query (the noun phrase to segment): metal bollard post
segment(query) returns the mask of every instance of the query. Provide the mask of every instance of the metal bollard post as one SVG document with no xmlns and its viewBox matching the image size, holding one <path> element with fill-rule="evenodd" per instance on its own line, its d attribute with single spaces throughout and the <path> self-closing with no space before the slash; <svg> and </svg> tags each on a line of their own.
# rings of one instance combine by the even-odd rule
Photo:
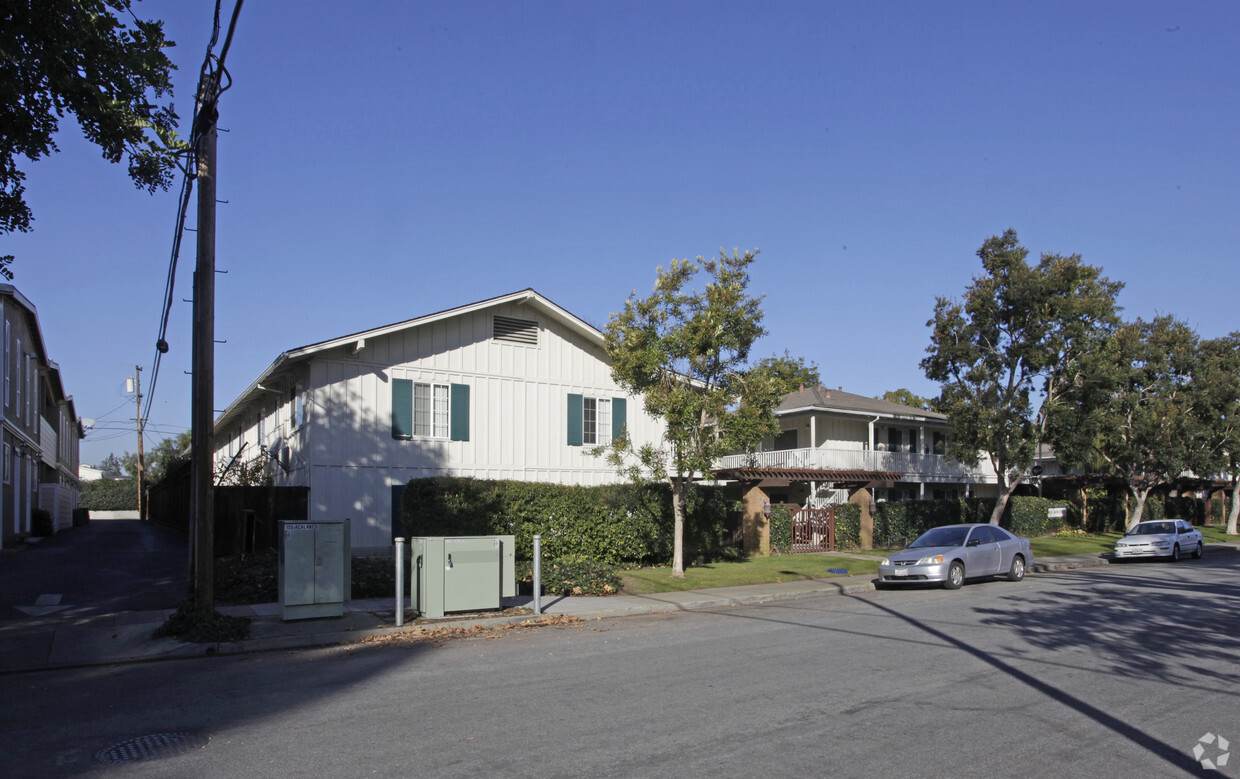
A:
<svg viewBox="0 0 1240 779">
<path fill-rule="evenodd" d="M 395 537 L 396 556 L 395 613 L 396 611 L 395 623 L 398 627 L 403 625 L 403 616 L 404 608 L 403 599 L 404 569 L 404 537 Z"/>
<path fill-rule="evenodd" d="M 533 535 L 533 599 L 534 613 L 539 616 L 542 613 L 541 606 L 541 535 Z"/>
</svg>

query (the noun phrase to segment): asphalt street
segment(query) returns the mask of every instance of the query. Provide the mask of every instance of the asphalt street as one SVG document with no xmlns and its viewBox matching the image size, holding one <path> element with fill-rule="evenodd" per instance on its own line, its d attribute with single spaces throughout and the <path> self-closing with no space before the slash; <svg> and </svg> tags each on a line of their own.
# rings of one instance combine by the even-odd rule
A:
<svg viewBox="0 0 1240 779">
<path fill-rule="evenodd" d="M 184 536 L 153 524 L 134 520 L 93 520 L 86 525 L 31 543 L 28 548 L 0 550 L 0 623 L 8 621 L 31 622 L 31 618 L 82 619 L 119 612 L 174 608 L 187 594 L 188 551 Z"/>
<path fill-rule="evenodd" d="M 1229 549 L 1196 562 L 1130 564 L 1033 575 L 1018 583 L 980 580 L 954 593 L 938 589 L 888 590 L 721 609 L 588 621 L 562 627 L 490 632 L 444 642 L 368 645 L 32 673 L 6 677 L 0 692 L 0 748 L 7 777 L 107 772 L 97 756 L 129 740 L 176 733 L 190 745 L 179 755 L 123 766 L 126 776 L 354 776 L 381 774 L 451 776 L 648 776 L 659 774 L 742 776 L 1012 775 L 1167 776 L 1200 774 L 1200 759 L 1220 759 L 1219 736 L 1240 745 L 1237 598 L 1240 594 L 1240 555 Z M 1240 758 L 1219 775 L 1240 776 Z"/>
</svg>

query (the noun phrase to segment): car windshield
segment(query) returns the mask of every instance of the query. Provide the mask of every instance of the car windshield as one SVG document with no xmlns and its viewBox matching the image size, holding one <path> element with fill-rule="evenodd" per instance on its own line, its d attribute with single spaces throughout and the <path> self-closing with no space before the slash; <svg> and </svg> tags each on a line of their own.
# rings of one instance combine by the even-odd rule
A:
<svg viewBox="0 0 1240 779">
<path fill-rule="evenodd" d="M 1131 535 L 1156 534 L 1168 534 L 1176 532 L 1174 523 L 1158 521 L 1156 522 L 1142 522 L 1135 526 L 1128 534 Z"/>
<path fill-rule="evenodd" d="M 920 536 L 909 547 L 916 548 L 946 546 L 962 546 L 968 531 L 968 527 L 942 527 L 932 529 Z"/>
</svg>

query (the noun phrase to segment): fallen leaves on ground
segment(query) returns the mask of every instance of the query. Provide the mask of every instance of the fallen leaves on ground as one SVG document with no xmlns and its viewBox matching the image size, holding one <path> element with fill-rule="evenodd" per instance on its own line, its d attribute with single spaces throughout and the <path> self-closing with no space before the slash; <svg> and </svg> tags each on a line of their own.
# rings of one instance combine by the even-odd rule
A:
<svg viewBox="0 0 1240 779">
<path fill-rule="evenodd" d="M 517 631 L 546 627 L 567 627 L 582 622 L 580 618 L 567 615 L 545 615 L 533 619 L 510 623 L 490 625 L 475 625 L 466 627 L 411 628 L 377 635 L 367 636 L 360 643 L 385 645 L 426 641 L 438 644 L 454 639 L 468 638 L 495 639 Z"/>
</svg>

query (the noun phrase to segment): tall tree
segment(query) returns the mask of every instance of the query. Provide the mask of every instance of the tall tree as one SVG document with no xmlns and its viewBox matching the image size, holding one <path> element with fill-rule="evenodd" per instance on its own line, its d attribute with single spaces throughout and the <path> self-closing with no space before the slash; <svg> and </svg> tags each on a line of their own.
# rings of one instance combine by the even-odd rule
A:
<svg viewBox="0 0 1240 779">
<path fill-rule="evenodd" d="M 1207 431 L 1207 448 L 1208 461 L 1202 475 L 1226 471 L 1230 481 L 1230 497 L 1226 528 L 1226 533 L 1236 536 L 1240 517 L 1240 330 L 1224 337 L 1202 341 L 1200 345 L 1200 358 L 1194 372 L 1193 386 L 1202 395 L 1198 408 Z"/>
<path fill-rule="evenodd" d="M 106 161 L 117 163 L 127 158 L 129 175 L 136 185 L 153 192 L 170 184 L 178 143 L 175 132 L 178 118 L 171 105 L 159 106 L 151 101 L 172 93 L 170 74 L 174 67 L 162 49 L 174 44 L 164 38 L 161 21 L 142 21 L 133 16 L 132 0 L 0 0 L 0 234 L 30 230 L 33 214 L 25 199 L 25 174 L 18 166 L 17 156 L 33 162 L 58 150 L 54 138 L 65 113 L 74 114 L 86 139 L 100 148 Z M 0 256 L 0 274 L 11 280 L 13 255 Z"/>
<path fill-rule="evenodd" d="M 999 497 L 989 522 L 997 525 L 1014 490 L 1028 473 L 1051 412 L 1060 404 L 1083 351 L 1093 339 L 1117 325 L 1115 298 L 1123 285 L 1103 277 L 1100 269 L 1083 263 L 1079 255 L 1043 254 L 1038 264 L 1031 267 L 1013 229 L 989 238 L 977 252 L 985 273 L 973 278 L 961 301 L 939 297 L 928 326 L 932 328 L 931 343 L 921 365 L 927 377 L 942 384 L 936 409 L 947 414 L 953 430 L 947 454 L 975 468 L 985 452 L 997 477 Z"/>
<path fill-rule="evenodd" d="M 673 576 L 684 576 L 684 490 L 694 479 L 708 476 L 721 455 L 754 449 L 763 438 L 779 432 L 773 409 L 787 392 L 806 379 L 817 382 L 817 370 L 789 357 L 765 359 L 751 365 L 748 358 L 755 341 L 765 334 L 761 297 L 749 294 L 749 270 L 757 252 L 727 254 L 721 251 L 717 259 L 673 260 L 668 268 L 659 267 L 653 293 L 644 298 L 631 293 L 622 312 L 612 315 L 604 332 L 614 380 L 627 391 L 642 396 L 645 410 L 666 423 L 662 444 L 646 444 L 634 451 L 627 437 L 613 443 L 612 462 L 618 465 L 627 455 L 635 455 L 642 468 L 671 487 L 674 517 Z M 698 291 L 690 287 L 700 271 L 706 275 L 706 285 Z"/>
<path fill-rule="evenodd" d="M 188 460 L 191 433 L 186 431 L 169 438 L 165 438 L 155 445 L 144 457 L 144 470 L 147 485 L 155 485 L 178 464 Z M 137 473 L 137 455 L 126 451 L 119 459 L 110 454 L 108 460 L 115 459 L 125 472 L 132 475 Z"/>
<path fill-rule="evenodd" d="M 1105 474 L 1122 479 L 1135 505 L 1128 522 L 1129 528 L 1141 520 L 1146 500 L 1153 489 L 1168 484 L 1184 473 L 1210 468 L 1208 438 L 1211 430 L 1203 415 L 1206 398 L 1193 376 L 1199 357 L 1198 337 L 1188 325 L 1167 315 L 1148 322 L 1141 320 L 1120 327 L 1080 361 L 1078 375 L 1067 393 L 1068 401 L 1053 414 L 1049 435 L 1060 461 L 1075 465 L 1090 462 L 1103 464 Z"/>
<path fill-rule="evenodd" d="M 119 479 L 124 476 L 124 464 L 114 453 L 109 455 L 100 463 L 99 468 L 101 472 L 102 478 L 112 480 Z"/>
<path fill-rule="evenodd" d="M 917 395 L 907 388 L 901 388 L 896 390 L 887 392 L 880 398 L 888 402 L 913 408 L 925 410 L 933 410 L 931 404 L 930 400 Z"/>
</svg>

